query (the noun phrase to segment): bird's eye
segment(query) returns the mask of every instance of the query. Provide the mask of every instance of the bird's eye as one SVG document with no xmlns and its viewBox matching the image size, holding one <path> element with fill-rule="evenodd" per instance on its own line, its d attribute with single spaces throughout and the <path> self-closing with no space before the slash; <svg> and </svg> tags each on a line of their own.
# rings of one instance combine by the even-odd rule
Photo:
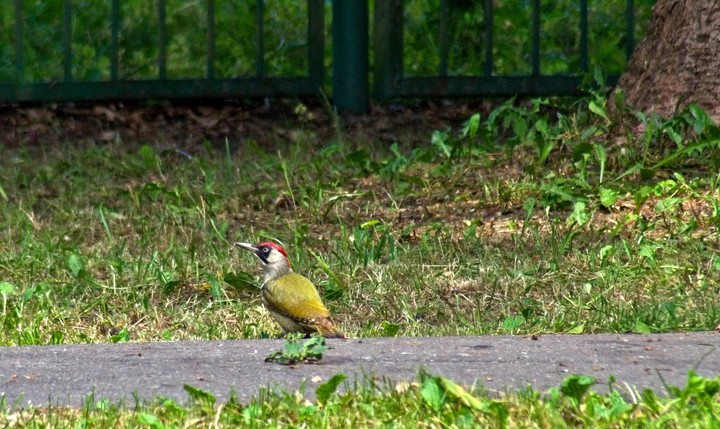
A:
<svg viewBox="0 0 720 429">
<path fill-rule="evenodd" d="M 263 247 L 262 249 L 263 253 L 269 253 L 270 249 L 267 247 Z"/>
</svg>

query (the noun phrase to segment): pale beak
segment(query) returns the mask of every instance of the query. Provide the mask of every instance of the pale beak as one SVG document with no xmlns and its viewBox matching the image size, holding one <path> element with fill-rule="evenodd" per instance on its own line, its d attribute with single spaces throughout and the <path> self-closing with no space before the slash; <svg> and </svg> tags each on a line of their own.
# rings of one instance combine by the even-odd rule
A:
<svg viewBox="0 0 720 429">
<path fill-rule="evenodd" d="M 249 243 L 241 242 L 235 242 L 234 245 L 239 247 L 243 249 L 254 253 L 258 251 L 258 248 L 253 245 Z"/>
</svg>

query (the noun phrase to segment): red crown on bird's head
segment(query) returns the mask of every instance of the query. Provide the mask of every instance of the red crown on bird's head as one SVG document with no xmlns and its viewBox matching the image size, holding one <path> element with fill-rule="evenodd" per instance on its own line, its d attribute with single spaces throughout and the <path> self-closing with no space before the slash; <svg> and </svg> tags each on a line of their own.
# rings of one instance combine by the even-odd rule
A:
<svg viewBox="0 0 720 429">
<path fill-rule="evenodd" d="M 258 244 L 257 245 L 258 248 L 264 246 L 270 247 L 273 248 L 279 252 L 288 260 L 288 265 L 289 263 L 289 259 L 287 254 L 284 248 L 280 245 L 273 242 L 262 242 Z"/>
</svg>

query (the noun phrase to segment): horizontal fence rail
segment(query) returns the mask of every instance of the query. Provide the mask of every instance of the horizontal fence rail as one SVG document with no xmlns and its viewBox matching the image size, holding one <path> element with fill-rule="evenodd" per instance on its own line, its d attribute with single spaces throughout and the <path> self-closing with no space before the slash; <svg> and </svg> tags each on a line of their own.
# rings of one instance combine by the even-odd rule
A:
<svg viewBox="0 0 720 429">
<path fill-rule="evenodd" d="M 375 0 L 370 14 L 367 0 L 309 0 L 305 2 L 253 0 L 154 0 L 147 2 L 124 0 L 86 3 L 75 0 L 44 2 L 13 1 L 0 5 L 0 62 L 0 103 L 170 99 L 317 96 L 329 85 L 338 109 L 359 112 L 367 110 L 370 94 L 379 101 L 397 98 L 576 95 L 586 75 L 603 61 L 591 56 L 593 11 L 601 4 L 582 0 L 437 0 L 433 2 L 414 0 Z M 614 36 L 621 35 L 619 57 L 629 58 L 635 45 L 636 1 L 646 13 L 653 0 L 608 0 L 624 11 L 624 17 L 615 17 Z M 568 66 L 558 72 L 556 57 L 554 69 L 548 72 L 548 11 L 567 18 L 553 30 L 570 41 Z M 435 30 L 419 35 L 412 34 L 410 8 L 426 7 L 423 17 Z M 285 60 L 284 55 L 302 58 L 302 66 L 292 65 L 288 74 L 279 73 L 276 64 Z M 508 71 L 506 53 L 520 50 L 520 72 Z M 296 24 L 298 16 L 302 19 L 300 37 L 285 38 L 276 34 Z M 326 19 L 332 6 L 332 51 L 325 46 Z M 416 59 L 420 72 L 407 65 L 425 48 L 433 50 L 434 59 Z M 458 69 L 457 49 L 471 56 L 473 67 Z M 508 30 L 508 4 L 516 8 L 520 23 Z M 201 38 L 201 43 L 179 43 L 188 34 L 178 34 L 178 28 Z M 179 54 L 192 71 L 179 73 L 174 65 Z M 609 73 L 606 82 L 614 85 L 623 66 Z M 459 30 L 475 34 L 471 41 L 457 40 Z M 507 42 L 518 28 L 523 35 L 522 41 Z M 326 80 L 325 63 L 332 64 L 332 81 Z M 422 48 L 407 44 L 416 35 Z M 180 24 L 176 14 L 183 12 L 186 20 Z M 88 63 L 97 71 L 84 71 Z M 37 70 L 46 68 L 48 73 L 39 74 Z M 302 12 L 286 12 L 294 7 Z"/>
<path fill-rule="evenodd" d="M 75 52 L 73 48 L 73 23 L 74 9 L 72 0 L 63 0 L 61 29 L 62 37 L 62 78 L 40 82 L 27 80 L 26 37 L 32 29 L 26 22 L 24 0 L 14 0 L 14 22 L 13 27 L 15 76 L 12 82 L 0 82 L 0 101 L 7 102 L 92 101 L 146 99 L 231 98 L 262 96 L 318 95 L 324 80 L 324 19 L 325 13 L 323 0 L 307 0 L 307 75 L 297 77 L 268 76 L 265 70 L 265 43 L 264 20 L 266 9 L 263 0 L 255 1 L 255 76 L 228 78 L 216 78 L 216 0 L 205 0 L 204 17 L 207 23 L 207 45 L 205 75 L 199 78 L 185 79 L 172 79 L 168 77 L 168 44 L 170 36 L 167 23 L 167 0 L 157 0 L 152 3 L 157 12 L 157 74 L 155 78 L 136 79 L 122 78 L 120 73 L 121 29 L 122 24 L 121 0 L 112 0 L 107 23 L 110 29 L 109 56 L 109 79 L 95 81 L 77 80 L 73 74 Z"/>
</svg>

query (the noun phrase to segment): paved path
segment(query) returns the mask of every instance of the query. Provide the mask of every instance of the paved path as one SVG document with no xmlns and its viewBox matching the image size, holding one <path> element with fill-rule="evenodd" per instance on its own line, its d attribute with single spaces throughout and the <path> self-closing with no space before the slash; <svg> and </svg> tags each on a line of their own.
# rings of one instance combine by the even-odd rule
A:
<svg viewBox="0 0 720 429">
<path fill-rule="evenodd" d="M 0 394 L 4 393 L 8 404 L 80 404 L 93 390 L 97 399 L 123 400 L 132 406 L 134 394 L 145 400 L 161 395 L 184 402 L 189 398 L 182 385 L 187 384 L 212 392 L 221 400 L 226 400 L 233 389 L 242 400 L 249 400 L 262 384 L 294 391 L 305 380 L 320 379 L 324 381 L 339 372 L 345 373 L 350 381 L 370 375 L 398 380 L 414 380 L 420 367 L 464 384 L 481 383 L 490 391 L 522 388 L 528 385 L 542 391 L 557 385 L 570 374 L 580 373 L 596 377 L 600 384 L 595 387 L 599 391 L 607 390 L 608 376 L 614 375 L 619 386 L 631 385 L 640 389 L 651 388 L 664 393 L 663 380 L 670 385 L 685 386 L 688 369 L 705 376 L 720 376 L 720 334 L 716 332 L 703 333 L 648 335 L 543 335 L 537 339 L 521 336 L 505 336 L 361 339 L 328 341 L 333 348 L 327 352 L 321 364 L 291 367 L 264 362 L 264 357 L 282 347 L 282 340 L 258 340 L 140 343 L 19 347 L 0 347 Z M 307 381 L 306 395 L 312 396 L 315 390 L 313 381 Z"/>
</svg>

